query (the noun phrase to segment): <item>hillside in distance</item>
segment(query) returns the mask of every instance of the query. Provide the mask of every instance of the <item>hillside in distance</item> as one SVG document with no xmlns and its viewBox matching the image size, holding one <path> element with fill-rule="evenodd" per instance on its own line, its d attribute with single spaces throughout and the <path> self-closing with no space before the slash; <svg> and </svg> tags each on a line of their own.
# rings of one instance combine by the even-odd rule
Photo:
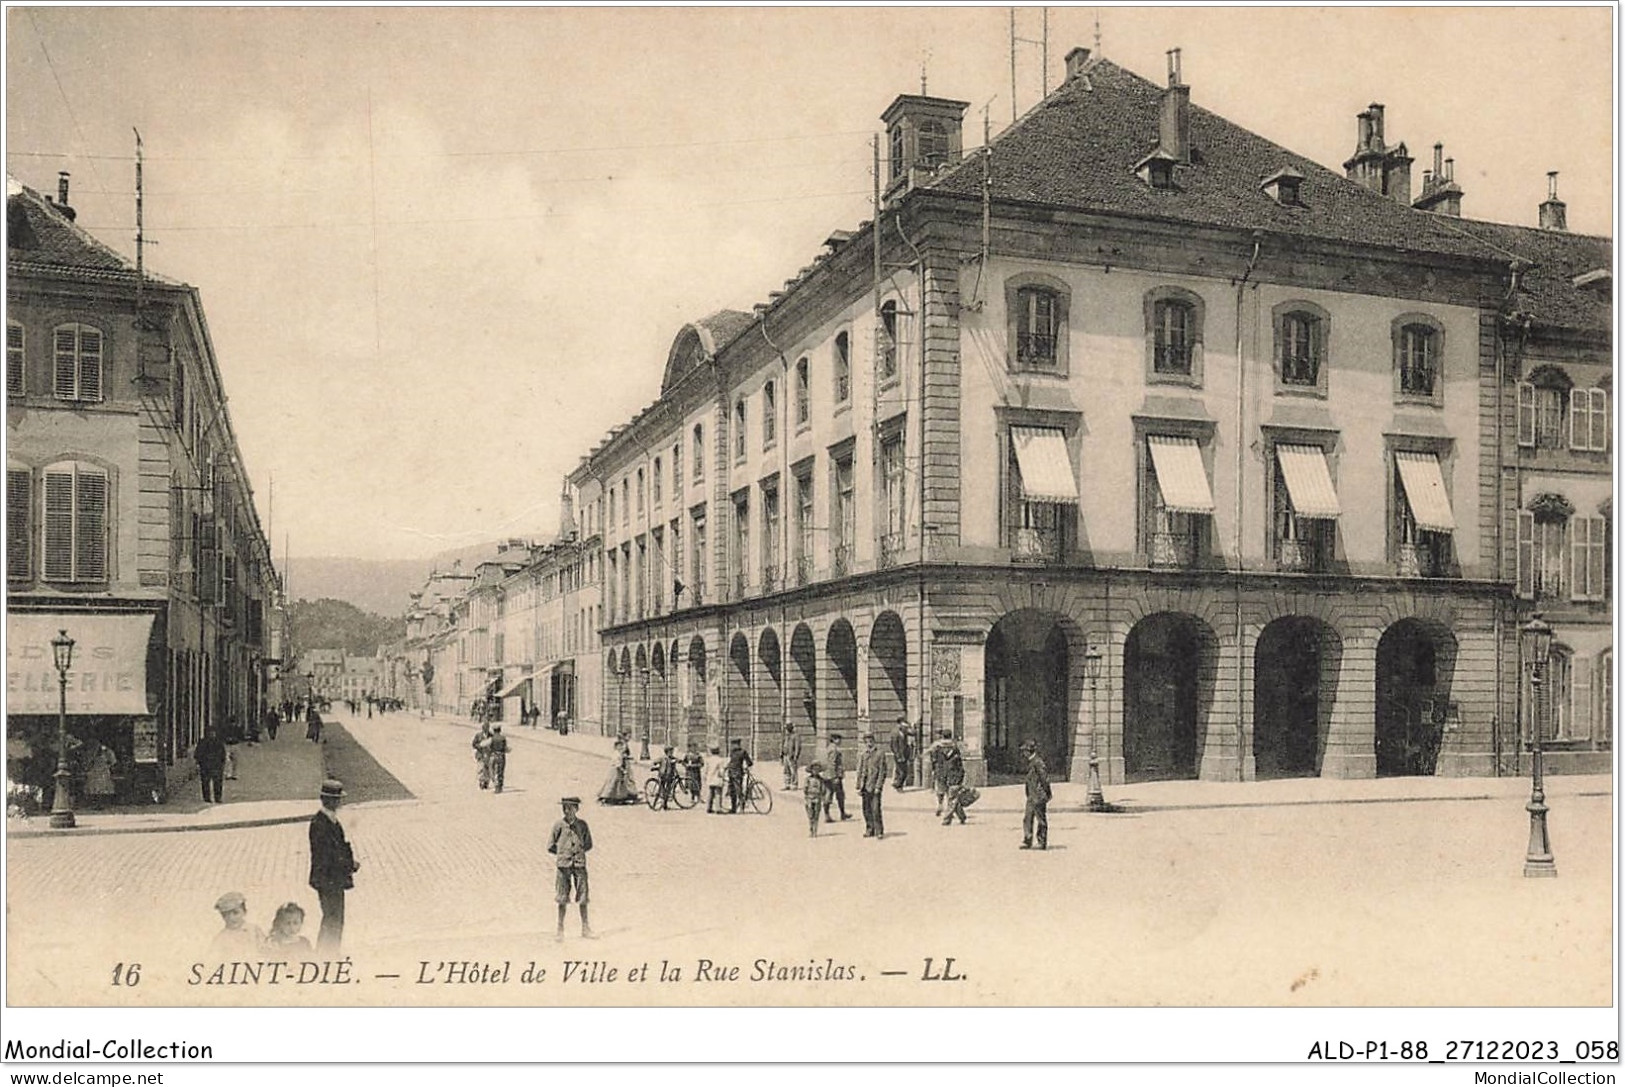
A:
<svg viewBox="0 0 1625 1087">
<path fill-rule="evenodd" d="M 410 594 L 421 590 L 430 572 L 450 570 L 455 562 L 461 561 L 465 570 L 496 552 L 498 546 L 493 542 L 445 551 L 424 559 L 389 560 L 340 557 L 290 557 L 283 569 L 289 600 L 308 600 L 332 599 L 346 601 L 367 612 L 384 617 L 402 616 L 410 603 Z"/>
</svg>

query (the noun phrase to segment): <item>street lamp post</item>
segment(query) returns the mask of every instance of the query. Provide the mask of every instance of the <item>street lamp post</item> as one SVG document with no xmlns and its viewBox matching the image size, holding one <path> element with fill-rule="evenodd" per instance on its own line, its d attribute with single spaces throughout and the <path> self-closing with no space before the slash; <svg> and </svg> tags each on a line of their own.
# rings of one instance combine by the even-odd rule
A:
<svg viewBox="0 0 1625 1087">
<path fill-rule="evenodd" d="M 53 828 L 65 829 L 76 827 L 76 820 L 72 805 L 70 786 L 71 774 L 68 763 L 68 735 L 66 721 L 66 698 L 67 678 L 70 667 L 75 643 L 65 630 L 61 630 L 58 637 L 51 640 L 55 667 L 59 674 L 58 758 L 54 778 L 54 793 L 49 825 Z"/>
<path fill-rule="evenodd" d="M 1103 652 L 1097 644 L 1091 643 L 1086 650 L 1086 668 L 1089 686 L 1089 738 L 1088 777 L 1086 805 L 1090 812 L 1102 812 L 1108 810 L 1103 794 L 1099 770 L 1099 759 L 1097 737 L 1096 686 L 1103 660 Z"/>
<path fill-rule="evenodd" d="M 1532 793 L 1526 808 L 1530 816 L 1530 835 L 1524 870 L 1525 878 L 1555 877 L 1557 873 L 1549 839 L 1543 781 L 1543 738 L 1542 687 L 1553 635 L 1552 628 L 1536 613 L 1519 629 L 1521 655 L 1530 673 L 1530 715 L 1529 728 L 1532 744 Z"/>
</svg>

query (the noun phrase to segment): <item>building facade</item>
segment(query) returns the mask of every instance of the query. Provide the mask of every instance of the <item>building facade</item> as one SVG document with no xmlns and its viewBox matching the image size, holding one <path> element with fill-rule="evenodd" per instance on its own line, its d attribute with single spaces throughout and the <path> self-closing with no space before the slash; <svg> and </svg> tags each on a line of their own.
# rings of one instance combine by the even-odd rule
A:
<svg viewBox="0 0 1625 1087">
<path fill-rule="evenodd" d="M 1093 756 L 1107 780 L 1495 773 L 1519 761 L 1518 594 L 1560 598 L 1570 653 L 1567 729 L 1588 753 L 1606 749 L 1609 594 L 1606 552 L 1591 542 L 1608 531 L 1607 288 L 1584 295 L 1605 311 L 1549 305 L 1520 334 L 1519 299 L 1546 299 L 1559 263 L 1608 268 L 1608 241 L 1464 221 L 1452 164 L 1440 157 L 1413 200 L 1407 148 L 1386 144 L 1381 105 L 1358 116 L 1355 153 L 1339 175 L 1193 105 L 1174 55 L 1165 87 L 1074 49 L 1064 84 L 984 150 L 963 154 L 960 101 L 904 94 L 886 112 L 889 175 L 873 221 L 831 234 L 821 255 L 753 312 L 723 311 L 683 327 L 669 351 L 658 399 L 586 456 L 569 481 L 602 551 L 601 714 L 606 730 L 715 743 L 737 737 L 772 759 L 786 723 L 820 742 L 832 733 L 953 730 L 979 780 L 1018 774 L 1020 743 L 1032 738 L 1058 773 L 1081 781 Z M 1517 441 L 1522 418 L 1567 437 L 1563 451 Z M 1548 588 L 1518 556 L 1545 556 L 1559 584 Z M 1527 369 L 1535 350 L 1573 384 Z M 1563 505 L 1528 508 L 1530 490 L 1567 496 Z"/>
<path fill-rule="evenodd" d="M 87 758 L 102 746 L 115 753 L 117 793 L 128 800 L 161 795 L 191 768 L 189 754 L 206 726 L 237 736 L 263 713 L 268 682 L 279 663 L 280 584 L 228 413 L 222 378 L 196 288 L 148 274 L 76 226 L 64 174 L 55 201 L 8 180 L 7 598 L 9 778 L 38 786 L 54 767 L 59 688 L 50 642 L 62 630 L 76 641 L 67 702 L 72 748 Z"/>
</svg>

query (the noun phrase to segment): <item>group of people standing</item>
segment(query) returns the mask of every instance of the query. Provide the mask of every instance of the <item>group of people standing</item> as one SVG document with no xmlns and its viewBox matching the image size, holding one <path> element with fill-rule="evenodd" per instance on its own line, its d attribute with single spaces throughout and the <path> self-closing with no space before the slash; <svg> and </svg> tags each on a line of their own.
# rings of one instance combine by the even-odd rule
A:
<svg viewBox="0 0 1625 1087">
<path fill-rule="evenodd" d="M 478 769 L 477 782 L 481 790 L 493 788 L 499 795 L 504 789 L 507 758 L 509 750 L 509 740 L 503 735 L 501 723 L 484 722 L 471 743 Z"/>
</svg>

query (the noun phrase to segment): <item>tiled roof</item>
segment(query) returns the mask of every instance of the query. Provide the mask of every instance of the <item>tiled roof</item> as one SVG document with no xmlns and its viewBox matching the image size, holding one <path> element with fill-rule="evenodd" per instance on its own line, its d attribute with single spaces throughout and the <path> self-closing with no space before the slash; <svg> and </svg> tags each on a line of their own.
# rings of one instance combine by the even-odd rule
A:
<svg viewBox="0 0 1625 1087">
<path fill-rule="evenodd" d="M 67 217 L 58 207 L 28 187 L 13 182 L 8 184 L 7 225 L 8 265 L 13 273 L 71 274 L 78 278 L 92 278 L 110 282 L 134 282 L 136 274 L 134 263 L 94 237 Z M 176 285 L 149 272 L 145 275 L 149 282 Z"/>
<path fill-rule="evenodd" d="M 754 324 L 756 320 L 751 314 L 725 308 L 694 322 L 696 329 L 700 331 L 703 339 L 708 336 L 712 342 L 705 345 L 713 355 Z"/>
<path fill-rule="evenodd" d="M 1600 269 L 1612 270 L 1612 239 L 1536 228 L 1465 219 L 1456 221 L 1461 228 L 1497 248 L 1506 260 L 1516 256 L 1534 265 L 1521 278 L 1519 295 L 1511 302 L 1514 307 L 1530 314 L 1538 326 L 1558 327 L 1595 332 L 1611 331 L 1611 291 L 1608 284 L 1589 288 L 1576 285 L 1575 278 Z"/>
<path fill-rule="evenodd" d="M 1132 171 L 1158 145 L 1163 88 L 1103 59 L 1093 64 L 993 141 L 990 164 L 993 199 L 1128 216 L 1352 242 L 1414 252 L 1492 258 L 1497 254 L 1446 216 L 1419 211 L 1374 192 L 1194 104 L 1190 108 L 1192 164 L 1176 168 L 1174 189 L 1153 189 Z M 980 198 L 983 164 L 973 154 L 928 185 L 932 190 Z M 1301 207 L 1281 206 L 1262 191 L 1259 184 L 1286 166 L 1302 174 Z"/>
</svg>

